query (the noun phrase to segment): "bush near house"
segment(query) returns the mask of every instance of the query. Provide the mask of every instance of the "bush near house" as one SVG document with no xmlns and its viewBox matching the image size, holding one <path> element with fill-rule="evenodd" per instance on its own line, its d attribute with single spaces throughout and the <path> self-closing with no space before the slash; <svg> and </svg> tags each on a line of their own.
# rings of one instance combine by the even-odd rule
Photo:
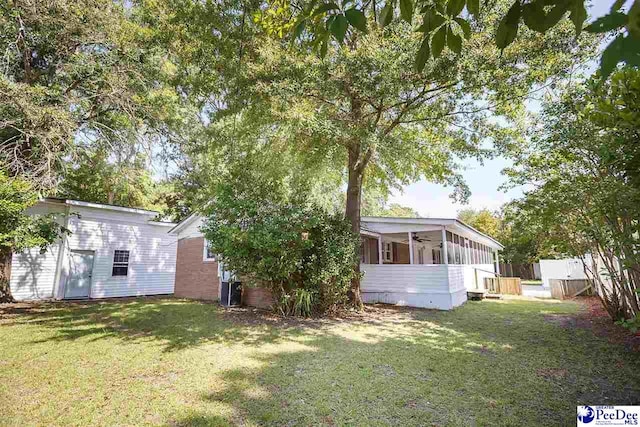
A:
<svg viewBox="0 0 640 427">
<path fill-rule="evenodd" d="M 207 210 L 204 233 L 211 247 L 223 256 L 225 267 L 239 276 L 245 284 L 266 287 L 272 292 L 274 299 L 274 309 L 284 315 L 301 315 L 324 314 L 347 302 L 350 282 L 354 274 L 359 237 L 352 232 L 349 224 L 342 215 L 327 212 L 309 199 L 304 189 L 294 189 L 281 179 L 268 179 L 252 168 L 238 168 L 218 185 L 215 200 Z"/>
</svg>

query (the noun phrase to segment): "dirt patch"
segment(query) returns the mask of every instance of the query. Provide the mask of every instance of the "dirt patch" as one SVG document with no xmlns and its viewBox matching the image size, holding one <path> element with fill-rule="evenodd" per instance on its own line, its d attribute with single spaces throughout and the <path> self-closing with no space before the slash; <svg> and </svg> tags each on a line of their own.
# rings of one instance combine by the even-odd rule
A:
<svg viewBox="0 0 640 427">
<path fill-rule="evenodd" d="M 614 344 L 624 345 L 627 350 L 636 352 L 640 352 L 640 335 L 630 333 L 627 329 L 613 323 L 613 322 L 597 297 L 578 297 L 573 300 L 582 305 L 582 309 L 576 315 L 548 315 L 544 317 L 546 321 L 557 325 L 564 328 L 590 330 L 595 336 L 607 338 L 609 343 Z"/>
<path fill-rule="evenodd" d="M 495 352 L 489 348 L 485 345 L 481 345 L 483 346 L 473 348 L 473 351 L 486 356 L 491 356 L 495 357 Z"/>
<path fill-rule="evenodd" d="M 392 366 L 388 365 L 378 365 L 374 367 L 374 368 L 377 372 L 383 376 L 388 377 L 394 377 L 396 376 L 396 372 Z"/>
<path fill-rule="evenodd" d="M 543 368 L 536 371 L 537 375 L 547 379 L 562 379 L 568 376 L 568 370 L 566 369 L 547 368 Z"/>
</svg>

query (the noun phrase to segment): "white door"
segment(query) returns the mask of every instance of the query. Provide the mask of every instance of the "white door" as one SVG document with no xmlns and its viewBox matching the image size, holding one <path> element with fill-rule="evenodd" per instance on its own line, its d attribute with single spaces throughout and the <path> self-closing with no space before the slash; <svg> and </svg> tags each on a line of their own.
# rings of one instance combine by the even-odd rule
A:
<svg viewBox="0 0 640 427">
<path fill-rule="evenodd" d="M 93 251 L 71 251 L 69 261 L 70 266 L 69 270 L 69 274 L 66 282 L 64 296 L 65 299 L 88 298 L 90 294 L 90 290 L 92 278 L 92 274 L 94 255 Z"/>
</svg>

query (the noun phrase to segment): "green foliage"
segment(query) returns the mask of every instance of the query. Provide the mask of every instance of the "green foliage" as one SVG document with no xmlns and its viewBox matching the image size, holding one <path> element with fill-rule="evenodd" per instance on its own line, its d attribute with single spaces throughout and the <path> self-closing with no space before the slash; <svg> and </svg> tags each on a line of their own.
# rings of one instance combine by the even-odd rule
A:
<svg viewBox="0 0 640 427">
<path fill-rule="evenodd" d="M 415 2 L 409 0 L 391 1 L 386 2 L 378 17 L 376 12 L 379 7 L 376 1 L 360 3 L 361 13 L 367 13 L 383 27 L 388 26 L 398 17 L 412 25 L 416 15 L 422 15 L 422 23 L 418 22 L 417 31 L 424 35 L 416 55 L 415 66 L 421 72 L 429 55 L 437 59 L 446 45 L 453 53 L 460 54 L 463 48 L 461 36 L 456 32 L 460 26 L 465 29 L 482 28 L 479 24 L 482 15 L 491 14 L 495 3 L 485 3 L 481 9 L 479 0 L 419 0 Z M 512 44 L 523 27 L 544 34 L 560 24 L 568 17 L 575 29 L 576 36 L 580 35 L 587 19 L 586 0 L 515 0 L 496 17 L 499 21 L 494 40 L 496 46 L 502 51 Z M 617 34 L 626 29 L 626 34 L 620 34 L 608 47 L 601 57 L 601 74 L 607 77 L 620 62 L 637 67 L 640 63 L 640 0 L 635 0 L 627 12 L 622 11 L 624 1 L 614 1 L 610 14 L 593 22 L 585 28 L 587 32 Z M 322 46 L 321 55 L 326 55 L 326 40 L 331 34 L 338 42 L 343 43 L 345 28 L 338 32 L 328 24 L 344 13 L 336 3 L 322 4 L 312 0 L 295 15 L 300 29 L 294 37 L 301 37 L 303 28 L 307 29 L 316 47 Z M 352 24 L 354 30 L 362 30 L 359 26 Z M 469 32 L 464 31 L 465 39 L 469 38 Z"/>
<path fill-rule="evenodd" d="M 97 145 L 111 153 L 129 152 L 133 148 L 139 150 L 150 141 L 168 143 L 176 136 L 171 132 L 182 122 L 184 111 L 182 99 L 169 85 L 174 69 L 168 49 L 156 41 L 156 31 L 139 20 L 140 4 L 125 5 L 111 0 L 36 0 L 28 2 L 8 0 L 0 3 L 0 49 L 3 53 L 0 70 L 0 166 L 11 176 L 21 176 L 31 181 L 36 188 L 47 191 L 55 188 L 69 163 L 79 152 Z"/>
<path fill-rule="evenodd" d="M 640 311 L 640 300 L 635 290 L 640 289 L 640 169 L 640 153 L 637 131 L 640 125 L 640 73 L 636 70 L 617 71 L 605 84 L 596 78 L 581 86 L 568 89 L 561 100 L 547 104 L 541 119 L 541 126 L 533 135 L 531 148 L 516 155 L 517 167 L 509 172 L 513 184 L 535 184 L 534 189 L 527 192 L 524 198 L 514 203 L 515 214 L 527 220 L 529 229 L 546 230 L 546 240 L 559 253 L 579 257 L 589 253 L 596 262 L 586 261 L 585 266 L 598 287 L 598 292 L 613 319 L 631 319 Z"/>
<path fill-rule="evenodd" d="M 627 329 L 631 332 L 635 334 L 640 330 L 640 317 L 637 316 L 631 319 L 625 319 L 617 320 L 615 323 Z"/>
<path fill-rule="evenodd" d="M 392 217 L 404 217 L 417 218 L 421 217 L 419 213 L 412 208 L 395 203 L 388 203 L 388 194 L 379 188 L 365 187 L 363 191 L 361 212 L 363 216 Z"/>
<path fill-rule="evenodd" d="M 478 210 L 467 208 L 469 209 L 464 209 L 458 212 L 457 218 L 481 232 L 490 236 L 496 239 L 500 238 L 500 230 L 502 226 L 500 217 L 498 214 L 494 213 L 487 209 L 482 209 Z"/>
<path fill-rule="evenodd" d="M 521 118 L 524 98 L 533 85 L 542 84 L 551 76 L 559 77 L 581 56 L 582 46 L 575 44 L 564 29 L 543 37 L 529 32 L 515 48 L 501 56 L 490 48 L 490 33 L 474 33 L 469 43 L 474 47 L 462 50 L 463 60 L 457 61 L 452 55 L 444 55 L 437 61 L 428 61 L 424 73 L 415 73 L 413 50 L 422 40 L 407 24 L 397 23 L 382 30 L 371 26 L 367 34 L 350 34 L 350 43 L 339 49 L 332 49 L 323 62 L 304 49 L 288 49 L 277 41 L 256 39 L 254 49 L 243 68 L 244 84 L 238 91 L 238 98 L 245 101 L 237 128 L 260 127 L 263 140 L 287 141 L 290 149 L 318 169 L 326 167 L 339 170 L 360 164 L 359 173 L 365 174 L 364 185 L 387 188 L 422 178 L 454 187 L 459 200 L 469 195 L 458 171 L 458 158 L 473 157 L 482 158 L 490 153 L 479 146 L 482 139 L 489 137 L 500 143 L 505 143 L 516 134 L 512 129 L 497 125 L 489 119 L 492 113 L 504 114 L 511 118 Z M 357 154 L 348 166 L 345 161 L 349 150 Z M 492 19 L 487 19 L 482 26 L 491 26 Z M 491 107 L 477 108 L 477 102 Z M 446 43 L 446 32 L 441 42 Z M 452 33 L 464 32 L 459 28 Z"/>
<path fill-rule="evenodd" d="M 563 254 L 557 251 L 548 229 L 541 224 L 536 218 L 531 218 L 528 211 L 519 209 L 519 201 L 514 201 L 503 206 L 499 212 L 493 212 L 487 209 L 464 209 L 458 212 L 458 219 L 486 234 L 494 238 L 504 245 L 504 249 L 500 253 L 501 259 L 508 263 L 519 264 L 528 264 L 537 262 L 542 258 L 560 258 Z"/>
<path fill-rule="evenodd" d="M 134 154 L 132 160 L 124 159 L 120 161 L 109 161 L 109 153 L 102 149 L 94 151 L 86 151 L 79 154 L 78 164 L 66 173 L 58 191 L 64 197 L 91 202 L 112 204 L 129 207 L 151 208 L 154 195 L 154 186 L 144 158 L 139 154 Z"/>
<path fill-rule="evenodd" d="M 5 263 L 10 263 L 12 252 L 19 252 L 32 247 L 38 247 L 43 251 L 67 231 L 57 220 L 56 214 L 40 215 L 26 215 L 25 211 L 37 203 L 39 195 L 28 181 L 18 178 L 9 178 L 4 172 L 0 170 L 0 302 L 12 302 L 12 298 L 5 269 Z"/>
<path fill-rule="evenodd" d="M 321 314 L 334 309 L 346 301 L 355 262 L 358 236 L 352 234 L 349 225 L 341 215 L 328 213 L 322 208 L 310 202 L 307 189 L 294 186 L 285 178 L 273 172 L 256 158 L 239 161 L 220 179 L 214 191 L 215 197 L 205 210 L 206 220 L 204 234 L 214 250 L 223 255 L 225 266 L 236 273 L 244 284 L 265 286 L 272 291 L 278 311 L 285 315 L 300 315 Z"/>
<path fill-rule="evenodd" d="M 38 193 L 34 191 L 30 183 L 19 178 L 10 178 L 0 171 L 0 252 L 14 251 L 18 252 L 31 247 L 39 247 L 44 250 L 59 237 L 64 228 L 55 221 L 56 214 L 24 216 L 24 211 L 36 204 L 38 200 Z"/>
</svg>

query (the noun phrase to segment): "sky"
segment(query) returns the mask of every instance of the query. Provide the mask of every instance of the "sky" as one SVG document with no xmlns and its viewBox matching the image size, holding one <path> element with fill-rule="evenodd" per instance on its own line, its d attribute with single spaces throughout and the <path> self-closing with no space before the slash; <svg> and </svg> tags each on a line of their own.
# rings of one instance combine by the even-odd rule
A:
<svg viewBox="0 0 640 427">
<path fill-rule="evenodd" d="M 466 205 L 453 202 L 449 196 L 453 190 L 442 185 L 430 183 L 423 180 L 405 187 L 400 191 L 395 191 L 391 196 L 389 201 L 413 208 L 423 217 L 455 218 L 459 210 L 466 208 L 497 210 L 502 204 L 522 195 L 522 190 L 518 188 L 505 192 L 498 189 L 507 180 L 501 173 L 502 169 L 510 166 L 512 162 L 502 157 L 491 160 L 485 160 L 482 165 L 473 160 L 462 162 L 463 168 L 462 174 L 471 192 L 471 197 Z M 590 20 L 607 14 L 613 2 L 612 0 L 594 0 L 589 10 Z M 597 64 L 590 64 L 589 68 L 596 69 Z"/>
</svg>

